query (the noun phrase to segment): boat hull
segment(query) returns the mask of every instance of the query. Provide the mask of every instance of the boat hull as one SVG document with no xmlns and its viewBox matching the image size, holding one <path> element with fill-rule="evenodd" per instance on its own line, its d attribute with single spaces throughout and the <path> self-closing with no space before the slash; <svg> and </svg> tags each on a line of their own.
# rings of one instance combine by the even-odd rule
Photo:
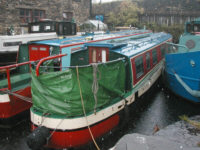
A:
<svg viewBox="0 0 200 150">
<path fill-rule="evenodd" d="M 46 146 L 52 148 L 63 149 L 61 148 L 79 147 L 85 145 L 93 140 L 92 139 L 88 127 L 84 127 L 84 128 L 73 130 L 68 130 L 64 131 L 53 129 L 55 130 L 51 130 L 51 137 Z M 99 137 L 100 137 L 108 132 L 118 125 L 119 121 L 119 116 L 120 115 L 116 114 L 107 119 L 97 123 L 94 125 L 90 126 L 91 131 L 93 136 L 95 139 Z M 31 129 L 33 130 L 38 127 L 33 124 L 32 123 Z"/>
<path fill-rule="evenodd" d="M 45 146 L 52 148 L 60 149 L 64 148 L 77 147 L 83 146 L 92 141 L 92 139 L 91 134 L 90 134 L 88 129 L 88 125 L 91 130 L 92 134 L 95 139 L 102 136 L 117 126 L 121 120 L 120 114 L 121 110 L 125 107 L 125 100 L 121 100 L 121 101 L 104 109 L 103 109 L 95 114 L 94 113 L 87 116 L 87 117 L 83 116 L 72 118 L 60 118 L 60 116 L 50 116 L 46 116 L 41 113 L 33 108 L 31 108 L 31 116 L 32 128 L 31 126 L 32 131 L 39 126 L 44 126 L 49 129 L 51 130 L 51 138 L 49 138 L 48 144 Z M 129 95 L 127 98 L 127 103 L 132 103 L 135 99 L 134 95 Z"/>
<path fill-rule="evenodd" d="M 13 95 L 3 94 L 5 95 L 0 95 L 0 123 L 1 125 L 6 127 L 6 126 L 10 127 L 9 126 L 17 122 L 18 119 L 18 122 L 21 115 L 23 117 L 26 113 L 30 112 L 28 111 L 32 105 L 32 103 L 21 99 Z M 16 91 L 13 93 L 17 93 L 21 95 L 22 96 L 31 98 L 31 92 L 30 87 L 28 87 L 22 90 Z M 14 119 L 15 118 L 17 119 Z"/>
<path fill-rule="evenodd" d="M 189 52 L 187 53 L 168 54 L 166 55 L 165 74 L 165 82 L 167 82 L 167 86 L 171 91 L 177 95 L 182 97 L 188 100 L 196 103 L 200 103 L 200 96 L 199 98 L 197 94 L 192 94 L 199 91 L 200 91 L 200 64 L 199 60 L 200 52 Z M 186 86 L 187 86 L 189 87 L 189 91 L 188 89 Z M 177 79 L 180 78 L 181 80 Z"/>
</svg>

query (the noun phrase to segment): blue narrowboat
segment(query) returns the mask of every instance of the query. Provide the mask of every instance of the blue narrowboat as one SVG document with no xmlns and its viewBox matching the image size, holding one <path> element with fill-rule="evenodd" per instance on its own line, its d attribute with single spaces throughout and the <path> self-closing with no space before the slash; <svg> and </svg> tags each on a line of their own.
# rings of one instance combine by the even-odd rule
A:
<svg viewBox="0 0 200 150">
<path fill-rule="evenodd" d="M 199 62 L 200 56 L 200 18 L 197 19 L 193 21 L 186 22 L 185 26 L 184 33 L 180 38 L 179 40 L 179 44 L 176 44 L 168 43 L 176 47 L 177 45 L 178 49 L 174 53 L 170 53 L 166 54 L 165 75 L 165 81 L 167 86 L 171 91 L 177 95 L 182 97 L 187 100 L 192 101 L 190 102 L 200 103 L 200 60 Z"/>
</svg>

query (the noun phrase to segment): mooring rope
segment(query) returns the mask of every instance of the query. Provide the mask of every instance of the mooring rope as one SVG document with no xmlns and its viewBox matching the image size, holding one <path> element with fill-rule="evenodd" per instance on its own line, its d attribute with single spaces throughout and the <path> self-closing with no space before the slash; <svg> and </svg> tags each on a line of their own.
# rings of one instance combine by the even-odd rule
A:
<svg viewBox="0 0 200 150">
<path fill-rule="evenodd" d="M 97 73 L 98 71 L 100 75 L 100 73 L 98 69 L 98 64 L 94 63 L 92 64 L 93 70 L 93 80 L 92 91 L 94 95 L 95 103 L 94 108 L 94 112 L 96 115 L 96 110 L 98 101 L 97 96 L 98 88 L 99 90 L 98 80 L 99 80 L 101 79 L 97 79 Z"/>
<path fill-rule="evenodd" d="M 86 113 L 84 104 L 83 99 L 82 92 L 80 84 L 79 75 L 78 66 L 76 66 L 77 78 L 80 91 L 81 100 L 82 106 L 82 107 L 86 121 L 89 132 L 94 143 L 97 149 L 97 150 L 101 150 L 100 149 L 95 140 L 91 130 L 90 127 L 90 125 L 89 125 Z"/>
<path fill-rule="evenodd" d="M 56 127 L 47 138 L 47 146 L 50 139 L 54 133 L 64 120 L 65 119 L 61 119 L 57 126 Z"/>
<path fill-rule="evenodd" d="M 31 98 L 24 96 L 21 95 L 10 91 L 11 90 L 7 90 L 3 91 L 0 91 L 6 94 L 12 95 L 21 99 L 22 100 L 32 103 L 32 98 Z"/>
</svg>

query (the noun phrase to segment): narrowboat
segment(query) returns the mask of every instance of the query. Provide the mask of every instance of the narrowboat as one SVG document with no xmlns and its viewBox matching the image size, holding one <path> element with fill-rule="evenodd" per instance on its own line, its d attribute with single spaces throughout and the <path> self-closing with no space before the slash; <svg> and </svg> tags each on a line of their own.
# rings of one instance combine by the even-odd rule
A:
<svg viewBox="0 0 200 150">
<path fill-rule="evenodd" d="M 134 31 L 120 32 L 107 34 L 84 36 L 80 36 L 61 39 L 55 39 L 43 41 L 32 42 L 25 44 L 21 44 L 19 48 L 18 54 L 17 63 L 12 65 L 0 67 L 0 124 L 5 125 L 14 124 L 13 122 L 14 120 L 18 121 L 19 116 L 23 116 L 28 111 L 32 104 L 31 99 L 30 80 L 31 82 L 30 70 L 31 64 L 43 58 L 57 54 L 69 54 L 61 59 L 65 59 L 65 57 L 70 57 L 71 53 L 83 47 L 85 43 L 90 43 L 106 41 L 110 41 L 112 42 L 120 40 L 126 40 L 132 38 L 132 39 L 136 38 L 140 38 L 148 36 L 151 34 L 151 31 L 143 30 L 138 30 Z M 68 61 L 63 61 L 61 65 L 65 65 L 69 63 Z M 56 62 L 53 63 L 56 64 Z"/>
<path fill-rule="evenodd" d="M 31 86 L 33 106 L 31 108 L 31 112 L 32 134 L 28 136 L 27 144 L 31 148 L 36 149 L 39 143 L 43 143 L 37 141 L 47 141 L 46 146 L 52 148 L 61 149 L 66 148 L 79 147 L 93 141 L 98 148 L 98 145 L 95 140 L 118 126 L 125 116 L 118 115 L 127 107 L 140 97 L 153 85 L 160 76 L 164 65 L 164 56 L 168 49 L 166 42 L 170 42 L 172 38 L 171 34 L 162 33 L 153 33 L 146 37 L 138 39 L 131 39 L 119 42 L 108 41 L 104 41 L 100 43 L 88 43 L 80 50 L 66 56 L 62 55 L 58 55 L 47 58 L 41 59 L 32 71 L 32 79 Z M 52 65 L 53 60 L 59 61 L 58 65 Z"/>
<path fill-rule="evenodd" d="M 200 18 L 197 19 L 193 21 L 186 22 L 184 32 L 182 36 L 180 36 L 179 43 L 180 44 L 176 44 L 168 43 L 176 47 L 178 47 L 176 52 L 170 53 L 166 55 L 165 74 L 165 82 L 167 86 L 172 92 L 181 97 L 192 102 L 196 103 L 200 103 L 200 60 L 199 62 L 200 54 Z"/>
</svg>

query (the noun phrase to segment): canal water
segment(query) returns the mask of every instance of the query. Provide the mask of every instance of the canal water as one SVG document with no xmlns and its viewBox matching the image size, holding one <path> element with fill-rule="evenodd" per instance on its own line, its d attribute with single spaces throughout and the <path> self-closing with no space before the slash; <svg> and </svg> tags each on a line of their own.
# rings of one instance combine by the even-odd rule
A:
<svg viewBox="0 0 200 150">
<path fill-rule="evenodd" d="M 167 90 L 157 84 L 156 87 L 145 95 L 145 96 L 141 98 L 135 103 L 127 109 L 128 113 L 127 112 L 126 119 L 127 123 L 122 126 L 124 127 L 117 128 L 100 139 L 97 140 L 97 143 L 102 150 L 107 150 L 115 145 L 118 140 L 124 135 L 130 133 L 138 133 L 148 135 L 153 135 L 155 125 L 161 129 L 173 123 L 180 120 L 179 116 L 184 115 L 190 116 L 200 115 L 200 105 L 196 105 L 192 103 L 186 101 L 174 95 Z M 25 139 L 28 134 L 30 134 L 30 121 L 27 119 L 19 124 L 15 127 L 11 129 L 0 129 L 0 150 L 29 150 L 25 143 Z M 81 149 L 81 150 L 85 149 L 90 150 L 95 150 L 95 145 L 91 144 L 86 147 Z M 44 147 L 39 150 L 46 150 Z"/>
</svg>

